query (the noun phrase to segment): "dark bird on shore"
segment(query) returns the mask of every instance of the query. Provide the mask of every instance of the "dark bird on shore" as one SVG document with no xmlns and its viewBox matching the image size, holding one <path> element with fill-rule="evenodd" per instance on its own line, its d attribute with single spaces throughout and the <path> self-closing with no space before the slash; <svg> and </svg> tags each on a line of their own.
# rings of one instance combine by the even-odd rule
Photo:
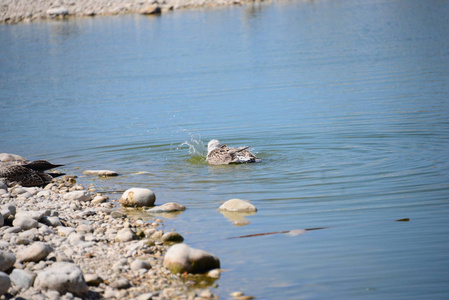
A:
<svg viewBox="0 0 449 300">
<path fill-rule="evenodd" d="M 42 186 L 52 181 L 53 177 L 64 175 L 64 173 L 45 173 L 43 171 L 59 167 L 64 165 L 56 165 L 44 160 L 37 160 L 30 162 L 16 161 L 0 163 L 0 181 L 3 181 L 6 185 L 11 186 L 18 184 L 25 187 Z"/>
<path fill-rule="evenodd" d="M 209 164 L 216 165 L 230 164 L 247 163 L 259 162 L 261 160 L 258 158 L 248 150 L 248 146 L 239 147 L 237 148 L 229 147 L 225 145 L 221 145 L 219 141 L 213 138 L 208 144 L 208 152 L 206 160 Z"/>
</svg>

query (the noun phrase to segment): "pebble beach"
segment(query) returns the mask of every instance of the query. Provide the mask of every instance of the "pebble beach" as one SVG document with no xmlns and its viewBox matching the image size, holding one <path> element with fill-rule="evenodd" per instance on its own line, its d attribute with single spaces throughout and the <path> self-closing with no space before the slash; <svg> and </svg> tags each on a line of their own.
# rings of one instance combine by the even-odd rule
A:
<svg viewBox="0 0 449 300">
<path fill-rule="evenodd" d="M 29 22 L 46 19 L 58 19 L 72 17 L 90 17 L 100 15 L 138 14 L 151 15 L 159 15 L 174 10 L 190 8 L 211 7 L 230 5 L 239 5 L 248 2 L 252 2 L 252 0 L 59 0 L 55 1 L 49 0 L 41 0 L 37 1 L 29 0 L 2 0 L 0 3 L 0 23 L 4 23 L 13 24 L 23 22 Z"/>
<path fill-rule="evenodd" d="M 0 299 L 193 299 L 218 299 L 210 290 L 219 275 L 219 270 L 199 275 L 183 273 L 176 274 L 164 267 L 164 256 L 169 248 L 176 242 L 180 242 L 184 239 L 172 230 L 163 230 L 163 221 L 155 217 L 149 221 L 138 218 L 128 217 L 128 211 L 137 211 L 133 208 L 117 207 L 116 202 L 104 195 L 95 192 L 93 187 L 86 188 L 77 183 L 73 175 L 56 178 L 44 187 L 24 187 L 17 185 L 9 187 L 0 181 Z"/>
</svg>

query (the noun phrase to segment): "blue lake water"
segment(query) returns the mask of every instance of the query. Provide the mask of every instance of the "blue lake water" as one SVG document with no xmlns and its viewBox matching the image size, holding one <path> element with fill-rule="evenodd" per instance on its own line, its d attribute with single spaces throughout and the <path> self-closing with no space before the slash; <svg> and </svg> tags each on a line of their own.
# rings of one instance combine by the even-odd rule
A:
<svg viewBox="0 0 449 300">
<path fill-rule="evenodd" d="M 186 212 L 164 220 L 166 230 L 174 228 L 183 235 L 189 245 L 214 253 L 220 258 L 224 272 L 213 291 L 225 300 L 232 291 L 241 290 L 260 299 L 447 299 L 449 295 L 449 102 L 449 1 L 384 0 L 298 1 L 261 2 L 246 6 L 172 12 L 156 18 L 137 15 L 75 19 L 0 26 L 0 151 L 19 154 L 30 159 L 43 159 L 66 164 L 61 171 L 81 176 L 85 169 L 109 169 L 119 172 L 122 176 L 108 179 L 80 177 L 78 181 L 86 185 L 92 182 L 100 190 L 110 191 L 138 187 L 151 188 L 156 194 L 158 204 L 174 201 L 187 206 Z M 192 151 L 201 152 L 212 137 L 232 146 L 250 145 L 263 162 L 256 164 L 209 167 Z M 258 208 L 257 214 L 244 218 L 250 225 L 236 226 L 216 209 L 231 197 L 249 200 Z M 281 234 L 239 239 L 225 238 L 258 233 L 328 226 L 334 228 L 312 231 L 296 237 Z M 393 222 L 401 218 L 410 218 L 410 222 Z"/>
</svg>

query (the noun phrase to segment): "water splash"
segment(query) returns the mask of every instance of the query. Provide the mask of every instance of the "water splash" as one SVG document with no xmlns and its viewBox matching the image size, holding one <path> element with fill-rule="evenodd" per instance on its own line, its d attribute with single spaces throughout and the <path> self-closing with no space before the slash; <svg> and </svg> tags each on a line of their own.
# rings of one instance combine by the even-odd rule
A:
<svg viewBox="0 0 449 300">
<path fill-rule="evenodd" d="M 189 137 L 190 135 L 190 140 L 186 141 L 181 144 L 180 144 L 179 148 L 186 146 L 188 146 L 189 155 L 190 157 L 189 161 L 196 163 L 204 163 L 207 155 L 207 149 L 206 145 L 202 142 L 200 135 L 196 136 L 188 131 Z"/>
</svg>

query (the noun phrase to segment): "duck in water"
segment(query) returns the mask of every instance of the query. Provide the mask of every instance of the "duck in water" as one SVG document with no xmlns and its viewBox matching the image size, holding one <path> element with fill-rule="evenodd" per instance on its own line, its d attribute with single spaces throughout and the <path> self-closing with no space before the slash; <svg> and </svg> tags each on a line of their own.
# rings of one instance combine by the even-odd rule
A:
<svg viewBox="0 0 449 300">
<path fill-rule="evenodd" d="M 64 165 L 56 165 L 49 162 L 45 160 L 38 160 L 29 162 L 26 160 L 12 160 L 14 161 L 0 162 L 0 181 L 3 181 L 6 185 L 11 186 L 18 184 L 24 187 L 42 186 L 52 181 L 53 177 L 64 175 L 64 173 L 44 173 L 44 171 L 59 167 Z"/>
<path fill-rule="evenodd" d="M 209 164 L 214 165 L 234 164 L 243 163 L 249 163 L 258 162 L 261 160 L 258 158 L 248 150 L 248 146 L 239 147 L 237 148 L 229 147 L 226 145 L 221 145 L 219 141 L 213 138 L 208 144 L 208 152 L 206 160 Z"/>
</svg>

